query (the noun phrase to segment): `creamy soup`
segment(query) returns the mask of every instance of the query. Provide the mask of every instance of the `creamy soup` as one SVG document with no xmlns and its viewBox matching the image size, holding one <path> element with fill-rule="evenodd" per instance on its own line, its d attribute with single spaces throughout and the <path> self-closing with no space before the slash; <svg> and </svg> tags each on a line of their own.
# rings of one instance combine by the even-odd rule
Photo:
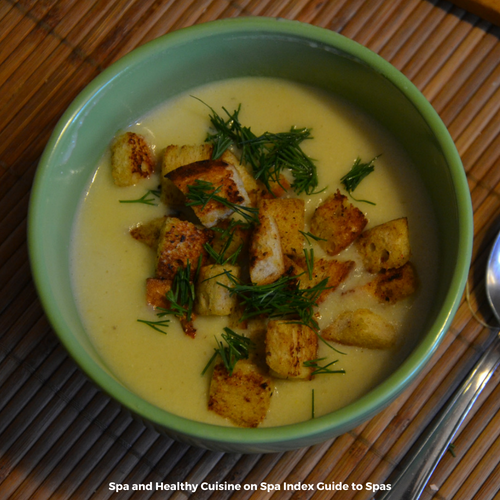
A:
<svg viewBox="0 0 500 500">
<path fill-rule="evenodd" d="M 317 164 L 320 188 L 327 187 L 326 191 L 306 197 L 306 227 L 316 207 L 330 194 L 339 189 L 346 194 L 339 179 L 348 172 L 357 156 L 366 162 L 381 154 L 375 163 L 375 171 L 365 178 L 353 194 L 359 200 L 369 200 L 376 205 L 351 200 L 368 218 L 367 228 L 401 217 L 408 217 L 413 261 L 420 283 L 416 295 L 388 307 L 355 293 L 346 293 L 367 279 L 353 245 L 334 258 L 341 260 L 354 260 L 359 264 L 349 277 L 319 308 L 319 325 L 324 328 L 343 310 L 367 306 L 398 327 L 398 343 L 395 349 L 377 350 L 335 345 L 344 354 L 338 354 L 320 342 L 318 356 L 327 358 L 324 363 L 337 360 L 335 368 L 345 370 L 345 374 L 319 374 L 311 381 L 273 379 L 274 389 L 269 412 L 261 426 L 279 426 L 312 418 L 312 388 L 314 392 L 314 411 L 316 417 L 343 407 L 365 394 L 395 370 L 415 344 L 434 293 L 437 261 L 437 233 L 429 200 L 420 180 L 402 150 L 380 125 L 350 105 L 323 91 L 281 80 L 260 78 L 246 78 L 215 83 L 195 89 L 170 101 L 130 126 L 129 130 L 145 135 L 159 160 L 166 145 L 203 144 L 210 126 L 207 107 L 190 96 L 194 95 L 222 114 L 222 106 L 231 112 L 241 103 L 240 121 L 255 133 L 288 131 L 292 125 L 311 128 L 313 139 L 303 142 L 303 149 Z M 115 187 L 111 176 L 110 155 L 108 151 L 103 157 L 83 199 L 74 230 L 72 250 L 74 286 L 83 322 L 93 343 L 112 373 L 128 388 L 158 407 L 191 419 L 222 425 L 233 425 L 207 408 L 210 373 L 200 375 L 216 347 L 214 336 L 220 336 L 228 319 L 224 317 L 196 317 L 197 334 L 195 340 L 184 334 L 176 319 L 172 317 L 165 335 L 136 320 L 158 320 L 145 299 L 145 279 L 154 275 L 155 252 L 130 236 L 129 229 L 137 224 L 168 213 L 165 205 L 124 204 L 118 201 L 139 199 L 147 189 L 157 189 L 160 174 L 133 187 Z M 312 242 L 316 258 L 326 256 L 319 245 Z"/>
</svg>

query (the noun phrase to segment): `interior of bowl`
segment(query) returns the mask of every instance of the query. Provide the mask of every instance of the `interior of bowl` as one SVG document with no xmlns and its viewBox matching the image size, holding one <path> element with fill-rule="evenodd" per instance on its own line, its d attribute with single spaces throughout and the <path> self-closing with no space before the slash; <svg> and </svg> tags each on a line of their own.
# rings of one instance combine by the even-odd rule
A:
<svg viewBox="0 0 500 500">
<path fill-rule="evenodd" d="M 363 47 L 335 33 L 296 22 L 260 18 L 218 21 L 175 32 L 141 47 L 106 70 L 79 95 L 59 122 L 40 162 L 32 194 L 29 221 L 29 247 L 35 281 L 47 314 L 62 342 L 86 373 L 106 391 L 134 412 L 163 429 L 171 436 L 198 445 L 225 451 L 250 452 L 280 451 L 313 444 L 345 432 L 371 417 L 400 393 L 430 357 L 451 321 L 464 287 L 471 253 L 472 225 L 470 197 L 461 162 L 448 132 L 431 106 L 411 83 L 388 63 Z M 269 429 L 224 428 L 186 420 L 154 407 L 126 389 L 109 373 L 91 344 L 82 325 L 72 294 L 69 255 L 71 231 L 79 201 L 95 170 L 98 161 L 116 132 L 171 97 L 197 86 L 217 80 L 253 75 L 279 77 L 322 87 L 359 106 L 382 123 L 401 143 L 417 166 L 434 204 L 441 236 L 440 281 L 433 308 L 422 327 L 423 336 L 419 345 L 394 374 L 360 400 L 336 412 L 304 423 Z"/>
</svg>

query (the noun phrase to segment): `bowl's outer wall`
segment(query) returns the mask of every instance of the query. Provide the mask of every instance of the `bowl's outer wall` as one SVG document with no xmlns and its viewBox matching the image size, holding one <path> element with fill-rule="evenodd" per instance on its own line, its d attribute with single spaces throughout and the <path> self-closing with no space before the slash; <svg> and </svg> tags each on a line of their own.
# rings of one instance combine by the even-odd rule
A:
<svg viewBox="0 0 500 500">
<path fill-rule="evenodd" d="M 347 431 L 373 415 L 398 395 L 430 356 L 449 325 L 462 292 L 470 260 L 472 229 L 470 199 L 460 160 L 446 130 L 432 108 L 411 84 L 390 65 L 362 47 L 334 33 L 298 23 L 264 19 L 240 20 L 210 23 L 178 32 L 152 42 L 132 53 L 104 72 L 81 93 L 58 124 L 42 158 L 33 189 L 29 221 L 30 255 L 36 283 L 49 318 L 68 350 L 89 375 L 106 390 L 134 411 L 162 425 L 163 416 L 168 415 L 171 436 L 214 449 L 243 452 L 278 451 L 312 444 Z M 418 167 L 434 203 L 441 235 L 441 253 L 448 257 L 441 261 L 441 279 L 435 306 L 423 328 L 431 330 L 404 365 L 380 386 L 356 403 L 333 414 L 302 425 L 271 430 L 221 429 L 192 422 L 170 415 L 142 401 L 114 380 L 90 342 L 83 328 L 72 294 L 69 251 L 74 218 L 84 191 L 93 176 L 97 162 L 119 129 L 124 128 L 167 99 L 201 84 L 241 76 L 268 76 L 285 78 L 325 88 L 361 107 L 395 135 Z"/>
</svg>

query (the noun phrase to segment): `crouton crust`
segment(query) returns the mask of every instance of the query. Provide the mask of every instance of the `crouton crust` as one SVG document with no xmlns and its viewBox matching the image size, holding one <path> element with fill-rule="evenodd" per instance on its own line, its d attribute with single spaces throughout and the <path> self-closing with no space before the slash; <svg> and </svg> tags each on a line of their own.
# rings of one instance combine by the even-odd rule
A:
<svg viewBox="0 0 500 500">
<path fill-rule="evenodd" d="M 152 248 L 156 248 L 157 247 L 162 227 L 165 221 L 165 217 L 158 217 L 147 222 L 138 224 L 134 227 L 129 230 L 130 235 L 135 239 L 143 243 Z"/>
<path fill-rule="evenodd" d="M 199 315 L 212 316 L 228 316 L 237 308 L 237 299 L 236 295 L 232 295 L 226 286 L 231 286 L 232 282 L 225 273 L 231 273 L 235 278 L 239 278 L 241 270 L 239 266 L 235 266 L 228 264 L 223 265 L 209 265 L 201 267 L 196 288 L 196 298 L 195 305 L 196 311 Z"/>
<path fill-rule="evenodd" d="M 132 132 L 126 132 L 115 139 L 111 147 L 111 155 L 112 174 L 115 184 L 119 186 L 129 186 L 137 183 L 144 178 L 149 178 L 154 171 L 155 165 L 155 160 L 148 144 L 143 136 Z"/>
<path fill-rule="evenodd" d="M 205 160 L 185 165 L 167 174 L 167 176 L 184 195 L 187 195 L 190 185 L 195 185 L 197 180 L 207 181 L 211 183 L 217 191 L 217 196 L 224 198 L 233 204 L 244 206 L 250 206 L 250 200 L 243 185 L 243 183 L 235 167 L 221 160 Z M 216 200 L 210 200 L 204 205 L 196 205 L 191 207 L 204 226 L 211 227 L 215 225 L 219 220 L 228 218 L 233 213 L 233 209 L 228 207 Z"/>
<path fill-rule="evenodd" d="M 307 269 L 305 258 L 296 259 L 298 264 L 304 270 L 304 274 L 300 278 L 300 288 L 311 288 L 317 285 L 325 279 L 328 279 L 327 288 L 321 294 L 318 299 L 317 304 L 321 303 L 344 281 L 355 266 L 355 261 L 340 261 L 333 259 L 315 259 L 312 275 L 310 279 Z"/>
<path fill-rule="evenodd" d="M 408 297 L 414 293 L 418 286 L 418 280 L 416 271 L 413 265 L 408 261 L 404 266 L 394 269 L 390 269 L 386 271 L 382 271 L 371 281 L 363 288 L 376 297 L 379 301 L 384 303 L 393 304 Z"/>
<path fill-rule="evenodd" d="M 317 358 L 318 340 L 317 336 L 311 328 L 301 324 L 288 323 L 283 320 L 269 320 L 266 335 L 266 362 L 271 371 L 271 374 L 279 378 L 312 379 L 313 368 L 304 366 L 304 362 L 313 360 Z"/>
<path fill-rule="evenodd" d="M 285 270 L 284 260 L 278 226 L 274 218 L 275 217 L 259 214 L 259 223 L 253 230 L 249 253 L 250 278 L 253 283 L 259 285 L 269 284 L 275 281 L 284 274 Z"/>
<path fill-rule="evenodd" d="M 299 231 L 304 231 L 305 218 L 304 213 L 305 204 L 304 200 L 296 198 L 273 198 L 271 199 L 265 199 L 261 200 L 259 208 L 261 214 L 273 216 L 278 226 L 283 254 L 293 256 L 303 255 L 304 235 Z"/>
<path fill-rule="evenodd" d="M 189 260 L 191 267 L 191 273 L 193 278 L 198 265 L 199 260 L 201 257 L 201 265 L 204 265 L 208 255 L 202 245 L 211 241 L 214 233 L 210 230 L 197 228 L 194 224 L 172 217 L 167 217 L 162 227 L 158 244 L 156 264 L 156 277 L 173 280 L 176 272 L 179 267 L 185 268 Z"/>
<path fill-rule="evenodd" d="M 171 207 L 177 208 L 185 205 L 185 198 L 183 194 L 172 182 L 167 176 L 169 172 L 173 171 L 182 166 L 199 161 L 210 159 L 212 151 L 212 146 L 207 143 L 202 145 L 170 145 L 165 148 L 163 156 L 161 181 L 162 193 L 162 201 Z"/>
<path fill-rule="evenodd" d="M 335 194 L 330 196 L 321 204 L 316 209 L 311 219 L 310 228 L 311 233 L 322 239 L 318 242 L 329 255 L 336 255 L 351 245 L 362 232 L 367 223 L 367 219 L 362 212 L 348 201 L 347 197 L 342 195 L 338 189 Z"/>
<path fill-rule="evenodd" d="M 401 267 L 409 260 L 411 253 L 409 237 L 408 222 L 407 218 L 403 217 L 376 226 L 363 232 L 356 243 L 358 249 L 361 255 L 364 267 L 371 273 L 377 273 L 382 270 Z"/>
<path fill-rule="evenodd" d="M 240 360 L 236 364 L 231 377 L 221 361 L 215 365 L 210 385 L 208 406 L 209 410 L 213 411 L 219 415 L 230 420 L 238 426 L 247 427 L 257 427 L 266 417 L 270 404 L 272 393 L 271 379 L 260 372 L 257 367 L 247 360 Z"/>
<path fill-rule="evenodd" d="M 164 279 L 156 278 L 151 277 L 146 279 L 146 298 L 148 305 L 157 308 L 170 309 L 170 303 L 165 296 L 171 289 L 172 281 Z"/>
<path fill-rule="evenodd" d="M 273 181 L 270 182 L 271 191 L 269 191 L 263 182 L 259 180 L 255 180 L 256 187 L 248 192 L 254 206 L 258 206 L 263 199 L 273 199 L 283 197 L 291 187 L 287 179 L 283 175 L 279 175 L 279 182 Z"/>
<path fill-rule="evenodd" d="M 363 348 L 374 349 L 388 349 L 394 346 L 396 342 L 396 330 L 394 326 L 387 322 L 384 318 L 368 309 L 358 309 L 354 311 L 349 310 L 342 313 L 326 328 L 321 333 L 322 337 L 326 340 L 334 341 L 346 345 L 355 346 Z"/>
</svg>

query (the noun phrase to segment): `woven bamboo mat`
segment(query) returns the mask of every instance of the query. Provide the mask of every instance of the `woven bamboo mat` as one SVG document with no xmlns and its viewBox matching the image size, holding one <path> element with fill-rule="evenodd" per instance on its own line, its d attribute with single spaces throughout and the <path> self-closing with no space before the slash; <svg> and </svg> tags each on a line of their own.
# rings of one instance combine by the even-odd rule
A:
<svg viewBox="0 0 500 500">
<path fill-rule="evenodd" d="M 495 332 L 481 325 L 463 300 L 448 335 L 423 373 L 390 407 L 365 424 L 330 442 L 292 452 L 262 455 L 225 454 L 209 452 L 172 441 L 137 422 L 86 378 L 64 351 L 45 318 L 32 283 L 26 249 L 26 216 L 32 179 L 39 158 L 55 124 L 77 93 L 100 71 L 137 46 L 175 29 L 219 18 L 254 15 L 296 19 L 337 31 L 371 48 L 404 72 L 426 95 L 449 128 L 463 160 L 470 187 L 475 215 L 475 242 L 470 280 L 470 305 L 485 322 L 493 322 L 484 294 L 484 269 L 490 243 L 500 228 L 500 28 L 445 1 L 407 0 L 197 0 L 193 1 L 151 0 L 0 0 L 0 498 L 71 498 L 187 498 L 188 492 L 148 492 L 115 494 L 108 483 L 136 484 L 190 482 L 252 484 L 306 483 L 315 485 L 319 482 L 382 483 L 460 383 Z M 454 454 L 446 452 L 422 498 L 451 499 L 500 499 L 500 375 L 497 371 L 454 441 Z M 198 490 L 193 498 L 225 499 L 230 493 Z M 335 495 L 340 499 L 365 499 L 371 494 L 349 490 Z M 310 499 L 331 498 L 316 490 L 298 493 L 293 498 Z M 291 499 L 291 491 L 275 494 L 253 493 L 254 498 Z M 241 491 L 233 496 L 238 499 L 251 498 L 251 493 Z"/>
</svg>

